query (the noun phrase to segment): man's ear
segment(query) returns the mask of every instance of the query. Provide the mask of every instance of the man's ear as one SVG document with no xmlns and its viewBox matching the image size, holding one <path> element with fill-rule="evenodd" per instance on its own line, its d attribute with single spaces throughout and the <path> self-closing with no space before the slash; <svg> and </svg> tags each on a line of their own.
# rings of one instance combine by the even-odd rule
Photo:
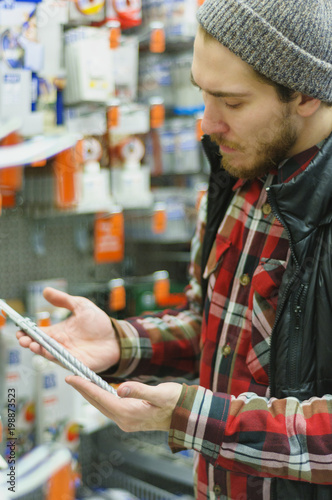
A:
<svg viewBox="0 0 332 500">
<path fill-rule="evenodd" d="M 305 117 L 309 117 L 313 115 L 319 108 L 321 104 L 321 101 L 315 98 L 302 94 L 300 94 L 296 100 L 296 106 L 297 112 L 300 116 Z"/>
</svg>

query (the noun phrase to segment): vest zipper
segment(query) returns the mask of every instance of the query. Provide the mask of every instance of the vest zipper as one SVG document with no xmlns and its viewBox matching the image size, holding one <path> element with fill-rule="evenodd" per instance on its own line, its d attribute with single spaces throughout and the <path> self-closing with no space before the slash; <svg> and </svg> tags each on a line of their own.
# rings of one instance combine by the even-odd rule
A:
<svg viewBox="0 0 332 500">
<path fill-rule="evenodd" d="M 299 354 L 301 350 L 301 340 L 300 331 L 302 312 L 302 308 L 305 295 L 306 286 L 302 284 L 300 288 L 295 299 L 294 304 L 293 311 L 295 316 L 294 327 L 294 334 L 290 338 L 289 354 L 288 373 L 288 377 L 290 388 L 297 388 L 299 381 Z"/>
<path fill-rule="evenodd" d="M 283 298 L 281 303 L 279 303 L 275 320 L 271 333 L 270 345 L 269 374 L 269 382 L 271 395 L 274 395 L 275 391 L 275 382 L 274 377 L 271 370 L 271 355 L 273 347 L 274 341 L 274 332 L 275 330 L 285 304 L 287 295 L 297 278 L 297 276 L 300 270 L 300 267 L 296 258 L 291 237 L 291 234 L 279 211 L 270 191 L 270 187 L 266 187 L 267 197 L 270 204 L 274 215 L 286 230 L 288 237 L 290 248 L 290 250 L 296 266 L 296 271 L 293 275 L 291 280 L 288 283 L 284 292 Z M 277 497 L 276 484 L 276 478 L 272 478 L 270 492 L 271 496 L 271 500 L 273 500 Z"/>
<path fill-rule="evenodd" d="M 290 232 L 278 209 L 270 189 L 270 187 L 266 187 L 267 196 L 268 200 L 271 206 L 273 213 L 278 220 L 286 230 L 288 237 L 291 254 L 294 260 L 296 268 L 295 272 L 290 280 L 287 285 L 283 295 L 282 300 L 278 305 L 277 312 L 274 324 L 271 332 L 270 349 L 269 372 L 269 382 L 271 395 L 275 396 L 275 384 L 274 375 L 271 370 L 271 359 L 274 342 L 274 333 L 278 322 L 285 304 L 288 293 L 295 282 L 300 272 L 300 267 L 295 255 L 294 248 Z"/>
</svg>

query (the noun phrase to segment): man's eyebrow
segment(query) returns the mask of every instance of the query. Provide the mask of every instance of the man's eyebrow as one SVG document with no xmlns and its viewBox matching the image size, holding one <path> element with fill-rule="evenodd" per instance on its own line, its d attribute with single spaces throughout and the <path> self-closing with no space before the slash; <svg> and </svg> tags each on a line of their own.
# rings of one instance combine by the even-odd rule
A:
<svg viewBox="0 0 332 500">
<path fill-rule="evenodd" d="M 206 90 L 205 91 L 206 93 L 213 96 L 214 97 L 221 97 L 225 98 L 230 97 L 247 97 L 251 94 L 249 92 L 245 93 L 246 92 L 240 93 L 242 92 L 217 92 Z M 200 89 L 199 85 L 196 82 L 193 77 L 192 72 L 190 78 L 192 85 Z"/>
</svg>

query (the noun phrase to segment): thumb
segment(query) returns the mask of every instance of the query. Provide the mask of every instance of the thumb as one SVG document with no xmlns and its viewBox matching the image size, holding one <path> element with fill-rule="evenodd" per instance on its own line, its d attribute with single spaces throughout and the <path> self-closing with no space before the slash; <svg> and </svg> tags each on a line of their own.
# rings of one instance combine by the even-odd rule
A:
<svg viewBox="0 0 332 500">
<path fill-rule="evenodd" d="M 56 307 L 60 307 L 65 308 L 73 312 L 75 307 L 75 302 L 74 297 L 64 292 L 51 287 L 46 287 L 43 291 L 43 295 L 46 300 Z"/>
<path fill-rule="evenodd" d="M 142 399 L 156 405 L 160 404 L 160 397 L 157 403 L 156 387 L 150 386 L 142 383 L 136 382 L 125 382 L 119 386 L 117 390 L 117 394 L 122 398 L 129 397 L 129 398 Z"/>
</svg>

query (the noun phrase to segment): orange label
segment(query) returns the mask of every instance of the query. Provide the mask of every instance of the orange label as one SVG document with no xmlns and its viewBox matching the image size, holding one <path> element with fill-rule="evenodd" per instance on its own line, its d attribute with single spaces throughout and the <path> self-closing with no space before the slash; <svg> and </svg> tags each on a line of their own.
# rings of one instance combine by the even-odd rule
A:
<svg viewBox="0 0 332 500">
<path fill-rule="evenodd" d="M 47 312 L 37 313 L 37 325 L 40 327 L 46 327 L 51 325 L 51 323 L 50 314 Z"/>
<path fill-rule="evenodd" d="M 150 124 L 151 128 L 157 128 L 161 127 L 164 123 L 165 117 L 165 109 L 163 104 L 152 104 L 150 108 Z"/>
<path fill-rule="evenodd" d="M 20 136 L 17 132 L 13 132 L 11 133 L 2 139 L 0 141 L 0 146 L 8 146 L 15 145 L 22 142 L 23 140 L 22 136 Z"/>
<path fill-rule="evenodd" d="M 0 328 L 4 326 L 6 322 L 6 317 L 4 311 L 0 310 Z"/>
<path fill-rule="evenodd" d="M 110 29 L 109 38 L 110 48 L 113 49 L 119 47 L 121 34 L 121 30 L 120 27 L 113 27 L 111 28 Z"/>
<path fill-rule="evenodd" d="M 43 160 L 42 160 L 31 163 L 31 167 L 44 167 L 46 164 L 46 159 L 45 159 Z"/>
<path fill-rule="evenodd" d="M 82 140 L 78 140 L 75 147 L 74 148 L 75 162 L 80 165 L 84 163 L 84 139 L 80 139 Z"/>
<path fill-rule="evenodd" d="M 126 305 L 126 296 L 125 287 L 123 286 L 118 286 L 113 288 L 110 292 L 109 297 L 109 306 L 111 311 L 119 311 L 124 309 Z"/>
<path fill-rule="evenodd" d="M 117 127 L 119 124 L 119 107 L 117 106 L 111 106 L 108 108 L 107 115 L 107 124 L 109 129 L 115 127 Z"/>
<path fill-rule="evenodd" d="M 94 258 L 96 263 L 109 263 L 122 261 L 124 257 L 124 220 L 122 212 L 119 213 L 102 215 L 96 216 L 94 227 Z"/>
<path fill-rule="evenodd" d="M 152 232 L 155 234 L 161 234 L 165 232 L 166 231 L 167 223 L 167 214 L 165 209 L 158 209 L 154 211 L 152 221 Z"/>
<path fill-rule="evenodd" d="M 163 53 L 165 50 L 166 41 L 165 40 L 165 32 L 163 28 L 156 28 L 151 30 L 149 47 L 150 51 L 154 53 Z"/>
<path fill-rule="evenodd" d="M 2 207 L 7 208 L 14 208 L 16 204 L 16 198 L 15 194 L 2 194 Z"/>
<path fill-rule="evenodd" d="M 160 279 L 162 280 L 157 280 L 154 285 L 154 290 L 153 288 L 156 303 L 157 305 L 166 303 L 170 293 L 170 283 L 168 279 Z"/>
<path fill-rule="evenodd" d="M 1 205 L 6 208 L 11 208 L 15 207 L 16 203 L 16 199 L 15 192 L 20 191 L 22 187 L 23 181 L 23 167 L 12 167 L 10 168 L 4 168 L 0 170 L 0 188 L 2 196 L 2 201 Z M 16 132 L 13 132 L 0 140 L 0 146 L 9 146 L 18 144 L 23 141 L 22 137 Z"/>
<path fill-rule="evenodd" d="M 0 170 L 0 185 L 1 189 L 13 192 L 18 191 L 22 188 L 23 178 L 23 167 L 7 167 L 9 168 L 4 168 Z"/>
<path fill-rule="evenodd" d="M 201 141 L 201 139 L 204 134 L 203 130 L 202 129 L 202 119 L 200 118 L 196 120 L 196 137 L 197 141 Z"/>
<path fill-rule="evenodd" d="M 63 151 L 56 155 L 54 163 L 55 176 L 56 180 L 56 197 L 57 205 L 61 208 L 73 207 L 78 201 L 79 189 L 77 173 L 79 169 L 79 164 L 77 161 L 76 149 L 72 148 Z"/>
<path fill-rule="evenodd" d="M 49 480 L 48 485 L 48 489 L 46 497 L 47 500 L 61 500 L 59 499 L 74 500 L 75 498 L 73 477 L 71 467 L 69 464 L 55 472 Z"/>
</svg>

